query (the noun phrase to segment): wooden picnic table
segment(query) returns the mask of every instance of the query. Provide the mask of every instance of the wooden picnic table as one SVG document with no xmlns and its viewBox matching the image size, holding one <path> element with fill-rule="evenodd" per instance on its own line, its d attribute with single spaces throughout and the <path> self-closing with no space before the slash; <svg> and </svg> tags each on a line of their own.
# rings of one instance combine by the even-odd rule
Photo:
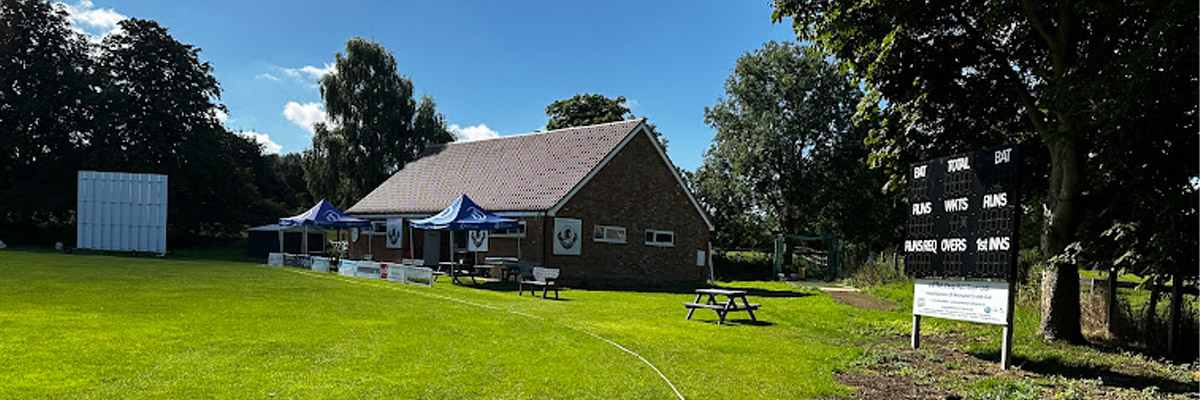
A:
<svg viewBox="0 0 1200 400">
<path fill-rule="evenodd" d="M 761 304 L 752 304 L 747 301 L 747 292 L 742 290 L 710 289 L 696 289 L 697 295 L 695 301 L 690 303 L 683 303 L 688 310 L 687 319 L 690 320 L 695 310 L 701 308 L 706 309 L 710 309 L 716 312 L 719 318 L 718 324 L 723 324 L 728 314 L 732 312 L 748 312 L 752 321 L 757 321 L 753 311 L 761 307 Z M 717 300 L 717 296 L 724 296 L 727 300 L 723 302 Z M 707 299 L 703 302 L 700 301 L 707 295 Z M 736 301 L 741 299 L 741 305 Z"/>
<path fill-rule="evenodd" d="M 469 268 L 466 268 L 465 264 L 453 262 L 439 262 L 439 270 L 444 269 L 447 271 L 443 274 L 448 274 L 451 278 L 452 283 L 465 284 L 458 279 L 461 277 L 470 277 L 472 281 L 472 284 L 479 284 L 474 278 L 478 275 Z"/>
</svg>

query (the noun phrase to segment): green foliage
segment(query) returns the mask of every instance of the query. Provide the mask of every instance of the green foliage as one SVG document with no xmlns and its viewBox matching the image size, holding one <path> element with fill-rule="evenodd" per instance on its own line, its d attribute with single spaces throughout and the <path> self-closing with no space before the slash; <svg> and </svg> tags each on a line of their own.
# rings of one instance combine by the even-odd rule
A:
<svg viewBox="0 0 1200 400">
<path fill-rule="evenodd" d="M 599 94 L 581 93 L 567 99 L 554 101 L 544 109 L 549 118 L 546 128 L 550 130 L 620 121 L 637 118 L 626 105 L 627 100 L 623 95 L 612 98 Z M 654 124 L 646 124 L 650 131 L 658 141 L 664 150 L 667 148 L 668 142 L 656 128 Z"/>
<path fill-rule="evenodd" d="M 816 52 L 834 58 L 869 91 L 859 106 L 858 121 L 878 122 L 867 141 L 872 147 L 872 164 L 893 171 L 892 188 L 899 187 L 905 166 L 914 161 L 1009 142 L 1023 143 L 1023 168 L 1026 193 L 1040 199 L 1042 218 L 1041 256 L 1050 259 L 1078 242 L 1094 256 L 1083 262 L 1110 261 L 1123 258 L 1147 260 L 1141 267 L 1188 276 L 1196 276 L 1197 191 L 1190 181 L 1200 175 L 1198 100 L 1197 2 L 1165 0 L 1117 0 L 1097 1 L 889 2 L 776 0 L 775 22 L 789 16 L 800 40 L 811 41 Z M 1049 336 L 1076 337 L 1074 287 L 1076 265 L 1048 264 L 1045 327 Z M 1119 242 L 1103 239 L 1101 233 L 1119 224 L 1136 224 L 1140 240 Z"/>
<path fill-rule="evenodd" d="M 866 288 L 889 284 L 895 282 L 904 282 L 910 280 L 903 272 L 902 262 L 898 262 L 898 255 L 892 254 L 880 253 L 871 257 L 854 271 L 850 275 L 848 279 L 851 285 L 860 288 Z"/>
<path fill-rule="evenodd" d="M 420 153 L 429 145 L 453 141 L 442 116 L 436 113 L 434 100 L 424 95 L 419 103 L 414 99 L 412 82 L 398 73 L 396 60 L 391 52 L 378 43 L 355 37 L 347 41 L 345 51 L 336 53 L 335 71 L 321 78 L 320 88 L 329 120 L 314 125 L 313 147 L 305 152 L 305 174 L 309 189 L 314 198 L 324 198 L 341 207 L 350 207 Z"/>
<path fill-rule="evenodd" d="M 773 280 L 773 255 L 769 253 L 750 251 L 716 251 L 713 255 L 713 271 L 718 281 L 742 280 Z"/>
<path fill-rule="evenodd" d="M 95 43 L 72 28 L 64 9 L 49 2 L 8 0 L 0 3 L 0 236 L 11 243 L 70 243 L 74 235 L 75 182 L 77 169 L 162 173 L 170 176 L 169 240 L 177 247 L 198 243 L 202 238 L 226 238 L 236 236 L 247 222 L 268 222 L 295 208 L 298 201 L 310 202 L 303 186 L 283 185 L 278 156 L 264 157 L 259 144 L 230 132 L 215 118 L 225 107 L 218 102 L 221 91 L 209 64 L 199 58 L 200 49 L 179 42 L 154 21 L 132 19 L 120 22 L 121 30 Z M 299 170 L 294 162 L 286 168 Z"/>
<path fill-rule="evenodd" d="M 550 117 L 545 128 L 550 130 L 620 121 L 633 118 L 633 114 L 626 105 L 626 99 L 623 95 L 615 98 L 609 98 L 601 94 L 582 93 L 567 99 L 555 101 L 546 107 L 545 113 Z"/>
<path fill-rule="evenodd" d="M 999 378 L 986 378 L 973 382 L 970 386 L 966 398 L 969 400 L 1036 400 L 1041 398 L 1042 390 L 1036 385 L 1024 380 L 1018 381 L 1012 381 Z"/>
<path fill-rule="evenodd" d="M 764 246 L 765 232 L 775 231 L 834 234 L 849 242 L 871 247 L 892 244 L 898 237 L 901 217 L 895 198 L 879 192 L 887 177 L 866 167 L 868 151 L 863 143 L 869 123 L 858 126 L 851 119 L 862 93 L 850 80 L 822 58 L 795 44 L 771 42 L 740 58 L 725 86 L 726 94 L 712 107 L 705 109 L 705 121 L 717 131 L 712 147 L 705 154 L 704 163 L 694 175 L 698 197 L 707 208 L 719 228 L 714 239 L 719 246 L 730 247 Z"/>
<path fill-rule="evenodd" d="M 176 236 L 230 236 L 240 232 L 247 217 L 248 205 L 256 202 L 258 196 L 250 167 L 241 163 L 261 153 L 257 145 L 228 131 L 216 118 L 216 112 L 225 108 L 216 102 L 221 92 L 209 63 L 200 60 L 198 48 L 178 42 L 162 26 L 151 20 L 129 19 L 120 22 L 120 32 L 104 37 L 98 64 L 103 76 L 101 114 L 104 118 L 93 133 L 86 164 L 93 169 L 161 173 L 169 176 L 168 195 L 171 200 L 168 217 Z"/>
<path fill-rule="evenodd" d="M 48 243 L 74 236 L 72 211 L 75 207 L 75 172 L 80 164 L 79 154 L 87 143 L 95 115 L 94 64 L 88 53 L 90 49 L 87 39 L 73 29 L 65 11 L 46 1 L 3 0 L 0 4 L 0 237 L 9 242 L 27 240 Z"/>
</svg>

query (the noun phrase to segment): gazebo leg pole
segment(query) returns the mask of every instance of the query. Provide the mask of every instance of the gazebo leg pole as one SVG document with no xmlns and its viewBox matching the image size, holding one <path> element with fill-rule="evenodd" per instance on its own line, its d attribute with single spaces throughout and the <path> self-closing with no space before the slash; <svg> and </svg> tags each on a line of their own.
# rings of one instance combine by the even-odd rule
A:
<svg viewBox="0 0 1200 400">
<path fill-rule="evenodd" d="M 285 250 L 284 249 L 284 229 L 282 225 L 279 225 L 278 227 L 279 245 L 280 253 L 283 254 Z"/>
<path fill-rule="evenodd" d="M 304 226 L 303 240 L 301 248 L 302 250 L 302 254 L 307 256 L 308 252 L 308 241 L 309 237 L 308 232 L 308 225 Z"/>
</svg>

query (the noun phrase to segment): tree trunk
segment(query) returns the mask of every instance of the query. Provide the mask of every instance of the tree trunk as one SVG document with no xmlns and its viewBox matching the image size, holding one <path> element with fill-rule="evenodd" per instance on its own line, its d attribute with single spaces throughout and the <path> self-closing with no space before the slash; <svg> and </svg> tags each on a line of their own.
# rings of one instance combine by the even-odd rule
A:
<svg viewBox="0 0 1200 400">
<path fill-rule="evenodd" d="M 1044 206 L 1044 221 L 1041 242 L 1041 252 L 1047 261 L 1059 255 L 1073 241 L 1078 223 L 1077 215 L 1081 191 L 1082 165 L 1079 148 L 1071 133 L 1071 128 L 1064 118 L 1060 117 L 1059 136 L 1047 142 L 1051 157 L 1051 172 L 1049 190 Z M 1041 289 L 1041 308 L 1042 314 L 1039 332 L 1044 338 L 1079 342 L 1083 340 L 1080 324 L 1080 300 L 1078 267 L 1069 261 L 1046 262 Z"/>
<path fill-rule="evenodd" d="M 1176 354 L 1177 344 L 1177 339 L 1180 332 L 1180 318 L 1182 302 L 1182 276 L 1177 273 L 1173 275 L 1171 298 L 1168 337 L 1168 354 L 1174 357 L 1180 357 Z"/>
</svg>

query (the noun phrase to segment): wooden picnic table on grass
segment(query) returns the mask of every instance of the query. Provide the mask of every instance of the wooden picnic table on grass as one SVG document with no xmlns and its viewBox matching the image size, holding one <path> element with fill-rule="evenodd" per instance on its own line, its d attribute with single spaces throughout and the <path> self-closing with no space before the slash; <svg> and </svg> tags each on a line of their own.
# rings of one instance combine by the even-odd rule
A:
<svg viewBox="0 0 1200 400">
<path fill-rule="evenodd" d="M 474 278 L 481 275 L 473 271 L 474 268 L 469 267 L 462 263 L 450 262 L 439 262 L 439 270 L 444 270 L 440 273 L 450 275 L 452 283 L 466 284 L 463 282 L 459 279 L 469 277 L 474 285 L 479 283 Z"/>
<path fill-rule="evenodd" d="M 732 312 L 748 312 L 752 321 L 757 321 L 753 311 L 761 307 L 761 304 L 752 304 L 747 301 L 747 292 L 742 290 L 710 289 L 696 289 L 697 295 L 695 301 L 690 303 L 683 303 L 688 310 L 687 319 L 690 320 L 695 310 L 701 308 L 706 309 L 710 309 L 716 312 L 719 318 L 718 324 L 723 324 L 728 314 Z M 727 300 L 723 302 L 717 300 L 717 296 L 724 296 Z M 700 301 L 707 295 L 707 299 L 703 302 Z M 736 301 L 741 299 L 741 305 Z"/>
</svg>

